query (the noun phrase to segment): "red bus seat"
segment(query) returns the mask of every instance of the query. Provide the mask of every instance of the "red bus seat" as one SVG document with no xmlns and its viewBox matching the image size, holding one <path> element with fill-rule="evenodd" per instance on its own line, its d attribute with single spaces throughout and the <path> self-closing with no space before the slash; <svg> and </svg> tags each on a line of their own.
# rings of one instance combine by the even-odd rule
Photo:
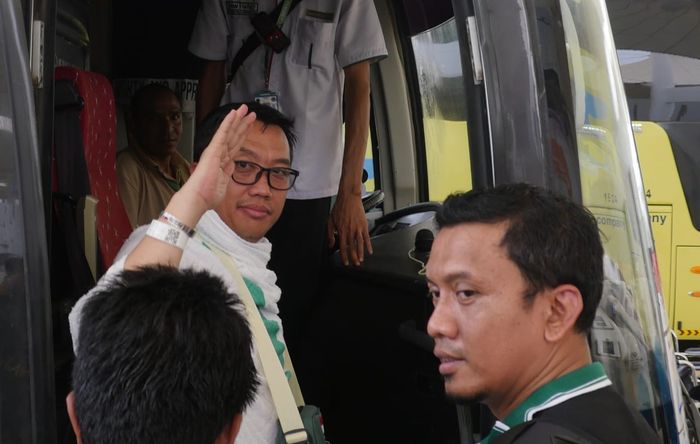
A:
<svg viewBox="0 0 700 444">
<path fill-rule="evenodd" d="M 56 80 L 68 80 L 73 83 L 84 103 L 80 116 L 80 125 L 91 194 L 98 199 L 96 214 L 96 229 L 102 261 L 105 270 L 113 263 L 116 254 L 132 230 L 118 191 L 116 171 L 116 123 L 115 106 L 112 86 L 107 78 L 99 74 L 70 67 L 56 67 Z"/>
</svg>

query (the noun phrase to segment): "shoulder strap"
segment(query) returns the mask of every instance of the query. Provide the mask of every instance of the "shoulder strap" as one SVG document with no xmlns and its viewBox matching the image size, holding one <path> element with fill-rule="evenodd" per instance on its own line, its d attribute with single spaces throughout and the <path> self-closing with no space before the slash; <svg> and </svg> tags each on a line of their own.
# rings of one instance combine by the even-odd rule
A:
<svg viewBox="0 0 700 444">
<path fill-rule="evenodd" d="M 305 405 L 305 402 L 303 396 L 295 371 L 289 352 L 287 347 L 285 345 L 284 354 L 284 372 L 289 374 L 288 383 L 291 390 L 296 403 L 297 407 L 301 407 Z"/>
<path fill-rule="evenodd" d="M 308 438 L 290 386 L 284 374 L 283 370 L 256 305 L 241 275 L 232 259 L 215 245 L 205 244 L 219 259 L 232 276 L 238 287 L 238 295 L 245 307 L 248 320 L 261 364 L 263 372 L 266 378 L 285 439 L 288 444 L 307 442 Z M 288 353 L 284 359 L 291 366 Z"/>
<path fill-rule="evenodd" d="M 236 54 L 233 59 L 230 66 L 227 82 L 231 82 L 238 70 L 249 56 L 261 45 L 262 41 L 255 31 L 247 37 L 241 47 Z M 277 21 L 282 11 L 285 2 L 279 2 L 279 3 L 272 13 L 273 20 Z M 287 13 L 294 9 L 302 0 L 293 0 L 287 11 Z"/>
</svg>

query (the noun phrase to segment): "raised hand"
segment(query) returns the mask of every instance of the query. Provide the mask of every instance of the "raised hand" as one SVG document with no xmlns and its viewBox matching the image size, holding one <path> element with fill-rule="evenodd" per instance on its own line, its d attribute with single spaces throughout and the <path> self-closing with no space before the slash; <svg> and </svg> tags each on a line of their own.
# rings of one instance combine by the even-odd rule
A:
<svg viewBox="0 0 700 444">
<path fill-rule="evenodd" d="M 207 147 L 202 154 L 198 163 L 189 179 L 183 186 L 170 200 L 165 210 L 185 225 L 194 228 L 205 212 L 216 207 L 224 198 L 234 167 L 232 155 L 241 145 L 245 139 L 249 129 L 256 117 L 254 113 L 248 113 L 248 108 L 244 105 L 238 109 L 231 111 L 224 119 Z M 178 267 L 183 253 L 182 249 L 163 241 L 145 236 L 127 257 L 125 263 L 125 269 L 134 269 L 145 265 L 160 264 Z"/>
<path fill-rule="evenodd" d="M 255 113 L 249 113 L 246 104 L 230 112 L 224 119 L 207 147 L 201 155 L 200 160 L 191 176 L 181 190 L 181 194 L 190 194 L 195 201 L 190 204 L 200 204 L 204 211 L 215 208 L 223 199 L 233 171 L 234 165 L 231 155 L 241 146 L 252 124 L 255 120 Z"/>
</svg>

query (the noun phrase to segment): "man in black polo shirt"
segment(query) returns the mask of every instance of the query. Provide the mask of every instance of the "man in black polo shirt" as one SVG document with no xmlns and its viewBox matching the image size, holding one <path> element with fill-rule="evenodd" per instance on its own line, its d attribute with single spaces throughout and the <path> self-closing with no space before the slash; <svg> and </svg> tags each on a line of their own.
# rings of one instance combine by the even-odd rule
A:
<svg viewBox="0 0 700 444">
<path fill-rule="evenodd" d="M 481 444 L 558 442 L 655 443 L 661 441 L 637 411 L 631 411 L 613 388 L 600 363 L 592 363 L 587 339 L 601 295 L 603 283 L 603 251 L 595 219 L 586 209 L 564 198 L 532 186 L 517 184 L 450 196 L 436 216 L 440 230 L 434 242 L 427 268 L 428 286 L 434 302 L 434 311 L 428 324 L 428 332 L 435 340 L 434 354 L 440 359 L 439 371 L 444 376 L 447 396 L 459 399 L 478 400 L 488 406 L 498 420 Z"/>
</svg>

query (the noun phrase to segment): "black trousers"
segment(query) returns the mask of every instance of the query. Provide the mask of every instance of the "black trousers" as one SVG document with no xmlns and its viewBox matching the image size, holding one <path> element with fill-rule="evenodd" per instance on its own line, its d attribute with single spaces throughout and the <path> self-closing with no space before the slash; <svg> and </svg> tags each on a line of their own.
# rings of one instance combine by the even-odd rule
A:
<svg viewBox="0 0 700 444">
<path fill-rule="evenodd" d="M 302 349 L 310 314 L 318 294 L 322 268 L 328 256 L 327 252 L 326 229 L 330 209 L 331 197 L 307 200 L 287 200 L 281 217 L 266 236 L 272 244 L 272 250 L 269 268 L 276 273 L 278 285 L 282 292 L 279 308 L 283 326 L 285 340 L 296 367 L 298 358 L 302 357 L 304 353 Z"/>
</svg>

